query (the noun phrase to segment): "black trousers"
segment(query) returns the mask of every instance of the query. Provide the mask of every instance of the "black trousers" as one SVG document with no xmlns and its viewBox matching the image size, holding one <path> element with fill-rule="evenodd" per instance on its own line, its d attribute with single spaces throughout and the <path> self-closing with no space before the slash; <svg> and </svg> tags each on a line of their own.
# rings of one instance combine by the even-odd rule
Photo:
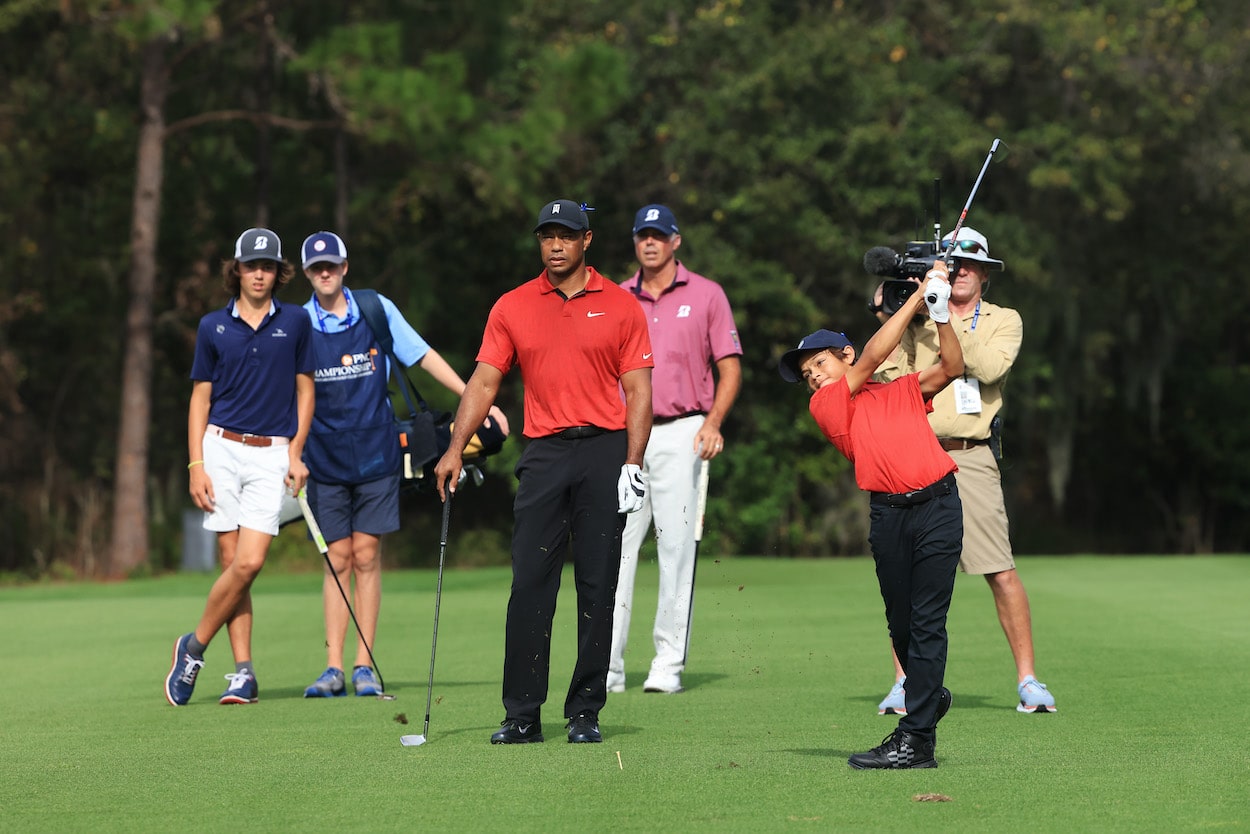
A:
<svg viewBox="0 0 1250 834">
<path fill-rule="evenodd" d="M 519 482 L 514 505 L 514 531 L 511 550 L 513 581 L 508 605 L 502 696 L 507 719 L 540 721 L 541 707 L 547 699 L 552 625 L 565 557 L 571 540 L 578 609 L 577 659 L 564 706 L 566 719 L 584 711 L 599 712 L 606 702 L 606 679 L 610 653 L 615 592 L 619 569 L 624 516 L 618 513 L 617 484 L 626 453 L 626 431 L 617 431 L 580 439 L 542 438 L 530 441 L 516 469 Z"/>
<path fill-rule="evenodd" d="M 943 684 L 948 644 L 946 622 L 962 547 L 963 531 L 962 510 L 957 488 L 953 486 L 950 493 L 913 506 L 891 507 L 875 495 L 870 503 L 870 541 L 893 647 L 907 677 L 905 686 L 907 714 L 900 719 L 900 729 L 933 739 L 940 690 Z"/>
</svg>

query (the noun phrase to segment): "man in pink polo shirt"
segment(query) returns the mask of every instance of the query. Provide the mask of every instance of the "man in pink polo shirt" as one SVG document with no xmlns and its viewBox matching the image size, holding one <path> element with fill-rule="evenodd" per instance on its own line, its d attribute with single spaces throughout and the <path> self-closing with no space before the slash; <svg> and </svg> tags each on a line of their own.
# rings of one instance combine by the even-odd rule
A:
<svg viewBox="0 0 1250 834">
<path fill-rule="evenodd" d="M 652 203 L 636 213 L 632 236 L 640 270 L 620 285 L 634 294 L 645 313 L 656 362 L 652 378 L 652 429 L 642 466 L 649 488 L 642 510 L 629 516 L 623 535 L 621 565 L 616 591 L 608 692 L 625 691 L 624 654 L 627 643 L 639 549 L 654 518 L 658 548 L 659 588 L 653 635 L 655 654 L 643 687 L 645 692 L 680 693 L 688 646 L 697 544 L 698 486 L 702 467 L 724 450 L 721 426 L 740 389 L 742 351 L 730 305 L 720 285 L 689 270 L 674 257 L 682 239 L 674 216 L 667 206 Z"/>
</svg>

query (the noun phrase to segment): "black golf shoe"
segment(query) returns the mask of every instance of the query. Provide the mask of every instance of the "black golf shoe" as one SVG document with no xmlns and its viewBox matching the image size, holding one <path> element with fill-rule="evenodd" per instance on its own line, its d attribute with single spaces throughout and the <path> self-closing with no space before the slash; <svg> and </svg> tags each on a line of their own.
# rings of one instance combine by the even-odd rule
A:
<svg viewBox="0 0 1250 834">
<path fill-rule="evenodd" d="M 529 722 L 512 719 L 505 719 L 501 724 L 501 728 L 490 737 L 491 744 L 513 744 L 536 743 L 544 741 L 540 722 Z"/>
<path fill-rule="evenodd" d="M 602 736 L 597 723 L 597 716 L 590 712 L 582 712 L 570 720 L 567 726 L 569 743 L 602 743 Z"/>
<path fill-rule="evenodd" d="M 855 769 L 903 769 L 936 768 L 937 763 L 934 757 L 935 743 L 931 740 L 924 740 L 911 733 L 897 729 L 884 739 L 882 744 L 871 750 L 853 755 L 848 760 L 848 764 Z"/>
</svg>

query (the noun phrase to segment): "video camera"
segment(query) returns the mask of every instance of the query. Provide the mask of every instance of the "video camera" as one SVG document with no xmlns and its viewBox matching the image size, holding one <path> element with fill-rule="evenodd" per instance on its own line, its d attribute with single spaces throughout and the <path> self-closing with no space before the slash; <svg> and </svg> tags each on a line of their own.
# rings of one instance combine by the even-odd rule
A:
<svg viewBox="0 0 1250 834">
<path fill-rule="evenodd" d="M 881 311 L 891 316 L 899 310 L 910 296 L 922 286 L 925 275 L 942 256 L 937 241 L 911 241 L 906 244 L 903 254 L 896 253 L 893 249 L 883 246 L 873 247 L 864 255 L 863 264 L 867 273 L 883 277 Z M 875 313 L 878 309 L 870 303 L 870 310 Z"/>
</svg>

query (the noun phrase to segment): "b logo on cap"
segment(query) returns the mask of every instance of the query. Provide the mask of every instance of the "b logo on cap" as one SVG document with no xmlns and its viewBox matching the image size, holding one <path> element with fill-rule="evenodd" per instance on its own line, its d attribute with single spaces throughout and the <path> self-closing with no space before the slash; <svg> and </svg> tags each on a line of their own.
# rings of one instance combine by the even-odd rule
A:
<svg viewBox="0 0 1250 834">
<path fill-rule="evenodd" d="M 644 220 L 644 222 L 658 221 L 659 217 L 659 213 L 658 209 L 653 208 L 648 210 Z"/>
<path fill-rule="evenodd" d="M 260 234 L 256 239 L 254 245 L 254 250 L 258 251 L 268 249 L 268 237 Z"/>
</svg>

